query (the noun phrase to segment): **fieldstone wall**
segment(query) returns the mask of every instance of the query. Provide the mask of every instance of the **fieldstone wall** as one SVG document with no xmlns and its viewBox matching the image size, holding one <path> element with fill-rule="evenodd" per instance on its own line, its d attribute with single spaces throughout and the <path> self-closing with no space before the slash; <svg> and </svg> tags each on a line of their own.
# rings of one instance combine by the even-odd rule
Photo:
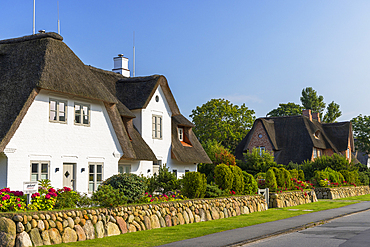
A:
<svg viewBox="0 0 370 247">
<path fill-rule="evenodd" d="M 310 190 L 312 191 L 294 191 L 278 193 L 269 193 L 269 208 L 278 208 L 294 206 L 307 203 L 316 202 L 317 198 L 314 190 Z"/>
<path fill-rule="evenodd" d="M 368 194 L 370 193 L 370 189 L 369 186 L 361 186 L 353 187 L 355 186 L 351 187 L 345 187 L 325 188 L 326 187 L 315 188 L 315 192 L 318 199 L 336 199 L 349 197 L 354 196 L 358 196 Z"/>
<path fill-rule="evenodd" d="M 89 239 L 100 238 L 132 232 L 192 223 L 220 219 L 265 210 L 266 204 L 264 197 L 260 195 L 248 196 L 214 199 L 202 199 L 177 202 L 172 202 L 157 204 L 140 205 L 112 208 L 99 208 L 99 209 L 44 212 L 37 212 L 32 215 L 25 213 L 14 214 L 8 217 L 0 217 L 0 246 L 19 247 L 48 245 L 88 240 Z"/>
</svg>

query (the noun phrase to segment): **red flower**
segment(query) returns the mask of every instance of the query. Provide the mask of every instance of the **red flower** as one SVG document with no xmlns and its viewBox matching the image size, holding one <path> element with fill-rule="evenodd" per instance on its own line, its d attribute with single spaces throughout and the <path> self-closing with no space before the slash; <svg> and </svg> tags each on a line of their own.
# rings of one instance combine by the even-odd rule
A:
<svg viewBox="0 0 370 247">
<path fill-rule="evenodd" d="M 16 198 L 17 202 L 18 201 L 22 200 L 20 198 Z"/>
<path fill-rule="evenodd" d="M 47 199 L 50 199 L 51 195 L 50 197 L 50 194 L 48 194 L 44 197 Z"/>
<path fill-rule="evenodd" d="M 52 192 L 52 193 L 56 192 L 54 188 L 50 188 L 48 191 L 48 192 Z"/>
<path fill-rule="evenodd" d="M 18 207 L 21 208 L 21 204 L 17 204 Z"/>
</svg>

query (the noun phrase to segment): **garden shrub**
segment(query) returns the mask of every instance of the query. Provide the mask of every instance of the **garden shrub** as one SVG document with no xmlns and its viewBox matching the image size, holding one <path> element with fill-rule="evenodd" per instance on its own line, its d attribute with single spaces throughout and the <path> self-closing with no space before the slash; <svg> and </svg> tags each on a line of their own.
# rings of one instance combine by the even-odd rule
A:
<svg viewBox="0 0 370 247">
<path fill-rule="evenodd" d="M 41 211 L 46 210 L 51 210 L 54 208 L 57 198 L 57 194 L 54 188 L 51 188 L 47 191 L 45 192 L 41 190 L 41 194 L 39 193 L 35 193 L 31 195 L 31 204 L 27 207 L 32 210 L 37 210 Z"/>
<path fill-rule="evenodd" d="M 251 194 L 256 194 L 258 190 L 258 186 L 257 182 L 253 176 L 253 175 L 250 174 L 244 171 L 242 172 L 244 179 L 244 194 L 253 195 Z"/>
<path fill-rule="evenodd" d="M 4 212 L 15 211 L 22 211 L 26 209 L 26 205 L 27 197 L 25 194 L 24 196 L 22 191 L 11 191 L 10 188 L 4 188 L 0 190 L 0 211 Z"/>
<path fill-rule="evenodd" d="M 284 183 L 283 172 L 279 169 L 280 168 L 274 167 L 269 168 L 273 171 L 276 179 L 276 183 L 278 187 L 284 187 Z"/>
<path fill-rule="evenodd" d="M 291 175 L 289 171 L 284 168 L 280 168 L 280 175 L 282 180 L 284 184 L 284 185 L 280 187 L 284 188 L 290 188 L 292 186 Z"/>
<path fill-rule="evenodd" d="M 211 198 L 220 197 L 223 193 L 223 192 L 217 185 L 211 184 L 207 184 L 206 187 L 205 198 Z"/>
<path fill-rule="evenodd" d="M 359 179 L 361 184 L 364 185 L 369 185 L 369 179 L 368 175 L 364 172 L 360 172 L 358 173 L 359 175 Z"/>
<path fill-rule="evenodd" d="M 262 172 L 260 172 L 258 173 L 253 177 L 257 180 L 258 179 L 265 179 L 266 177 L 266 173 Z"/>
<path fill-rule="evenodd" d="M 243 163 L 239 165 L 243 171 L 245 171 L 250 174 L 254 175 L 260 172 L 266 172 L 270 167 L 274 167 L 278 165 L 276 163 L 274 160 L 274 156 L 270 152 L 262 150 L 261 152 L 258 148 L 254 148 L 253 147 L 252 152 L 248 152 L 243 155 L 244 161 Z"/>
<path fill-rule="evenodd" d="M 355 184 L 357 183 L 358 185 L 359 179 L 359 175 L 357 171 L 351 171 L 345 170 L 341 170 L 340 172 L 343 176 L 346 182 L 350 184 Z"/>
<path fill-rule="evenodd" d="M 220 164 L 215 167 L 214 176 L 215 174 L 215 182 L 222 190 L 226 190 L 227 191 L 231 190 L 233 183 L 233 175 L 231 169 L 226 165 L 224 164 Z"/>
<path fill-rule="evenodd" d="M 305 181 L 305 175 L 303 170 L 298 170 L 298 180 L 303 181 Z"/>
<path fill-rule="evenodd" d="M 183 184 L 182 192 L 186 197 L 191 198 L 203 198 L 206 192 L 206 187 L 207 183 L 205 174 L 197 172 L 187 172 L 183 178 L 182 180 Z"/>
<path fill-rule="evenodd" d="M 234 165 L 235 166 L 230 166 L 231 171 L 233 175 L 233 181 L 232 190 L 236 192 L 238 194 L 242 194 L 244 191 L 244 178 L 242 172 L 242 171 L 239 167 Z"/>
<path fill-rule="evenodd" d="M 57 198 L 56 203 L 54 207 L 56 209 L 75 208 L 78 207 L 86 207 L 91 206 L 92 202 L 90 198 L 85 194 L 81 194 L 75 191 L 72 191 L 70 188 L 66 187 L 61 188 L 63 189 L 58 189 L 57 194 Z"/>
<path fill-rule="evenodd" d="M 142 196 L 143 198 L 144 192 L 145 194 L 146 186 L 145 179 L 135 174 L 129 173 L 124 173 L 122 174 L 118 174 L 111 177 L 106 180 L 101 184 L 104 185 L 110 185 L 115 189 L 117 189 L 124 194 L 127 199 L 127 202 L 131 203 L 139 201 Z"/>
<path fill-rule="evenodd" d="M 124 194 L 120 189 L 116 189 L 111 186 L 111 184 L 105 184 L 99 186 L 97 191 L 94 192 L 92 196 L 92 200 L 97 204 L 102 207 L 114 207 L 122 205 L 126 203 L 127 203 L 127 199 Z"/>
<path fill-rule="evenodd" d="M 266 173 L 266 187 L 269 188 L 270 192 L 271 190 L 272 192 L 277 190 L 277 185 L 276 178 L 274 172 L 272 168 L 270 168 Z"/>
<path fill-rule="evenodd" d="M 159 191 L 163 194 L 170 191 L 175 191 L 179 189 L 180 189 L 180 183 L 175 174 L 170 171 L 168 167 L 164 163 L 159 169 L 158 175 L 154 176 L 154 180 L 153 181 L 149 180 L 153 183 L 153 187 L 156 189 L 153 191 Z"/>
<path fill-rule="evenodd" d="M 292 178 L 299 179 L 298 174 L 298 170 L 296 169 L 291 169 L 293 170 L 289 170 L 291 177 Z"/>
</svg>

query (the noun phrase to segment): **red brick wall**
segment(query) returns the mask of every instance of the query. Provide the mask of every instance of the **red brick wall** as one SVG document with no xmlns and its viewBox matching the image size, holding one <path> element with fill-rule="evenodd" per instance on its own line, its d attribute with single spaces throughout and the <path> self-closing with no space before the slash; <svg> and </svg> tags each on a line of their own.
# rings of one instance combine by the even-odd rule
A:
<svg viewBox="0 0 370 247">
<path fill-rule="evenodd" d="M 253 147 L 261 147 L 261 146 L 265 147 L 265 150 L 268 151 L 273 152 L 273 147 L 270 141 L 269 140 L 267 135 L 265 131 L 261 122 L 259 121 L 255 127 L 254 133 L 252 135 L 251 140 L 249 143 L 248 148 L 250 152 L 252 151 Z M 261 133 L 262 137 L 260 139 L 259 136 Z"/>
</svg>

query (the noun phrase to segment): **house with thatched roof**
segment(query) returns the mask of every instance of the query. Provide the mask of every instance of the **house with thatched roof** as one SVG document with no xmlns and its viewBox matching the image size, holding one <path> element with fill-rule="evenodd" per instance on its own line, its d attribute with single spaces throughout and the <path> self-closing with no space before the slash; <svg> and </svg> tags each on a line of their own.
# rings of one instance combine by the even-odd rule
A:
<svg viewBox="0 0 370 247">
<path fill-rule="evenodd" d="M 9 187 L 13 190 L 22 190 L 23 182 L 49 179 L 54 187 L 59 188 L 67 186 L 81 192 L 93 192 L 103 180 L 120 172 L 128 172 L 150 176 L 158 170 L 158 165 L 166 163 L 168 167 L 180 176 L 187 171 L 195 171 L 197 162 L 211 162 L 192 131 L 193 125 L 180 113 L 165 77 L 157 75 L 148 77 L 128 78 L 129 74 L 128 67 L 124 68 L 125 58 L 121 56 L 115 58 L 114 72 L 98 69 L 84 64 L 63 41 L 62 37 L 55 33 L 40 33 L 35 35 L 0 41 L 0 187 Z"/>
<path fill-rule="evenodd" d="M 355 150 L 354 145 L 354 140 L 352 130 L 352 126 L 350 122 L 327 123 L 321 123 L 318 113 L 311 114 L 311 110 L 304 110 L 302 116 L 268 117 L 255 120 L 253 127 L 239 144 L 236 149 L 236 159 L 244 160 L 243 153 L 250 152 L 254 148 L 271 152 L 274 156 L 276 163 L 286 165 L 292 162 L 299 164 L 307 160 L 312 160 L 323 155 L 330 156 L 335 153 L 342 154 L 351 162 L 352 154 Z"/>
</svg>

